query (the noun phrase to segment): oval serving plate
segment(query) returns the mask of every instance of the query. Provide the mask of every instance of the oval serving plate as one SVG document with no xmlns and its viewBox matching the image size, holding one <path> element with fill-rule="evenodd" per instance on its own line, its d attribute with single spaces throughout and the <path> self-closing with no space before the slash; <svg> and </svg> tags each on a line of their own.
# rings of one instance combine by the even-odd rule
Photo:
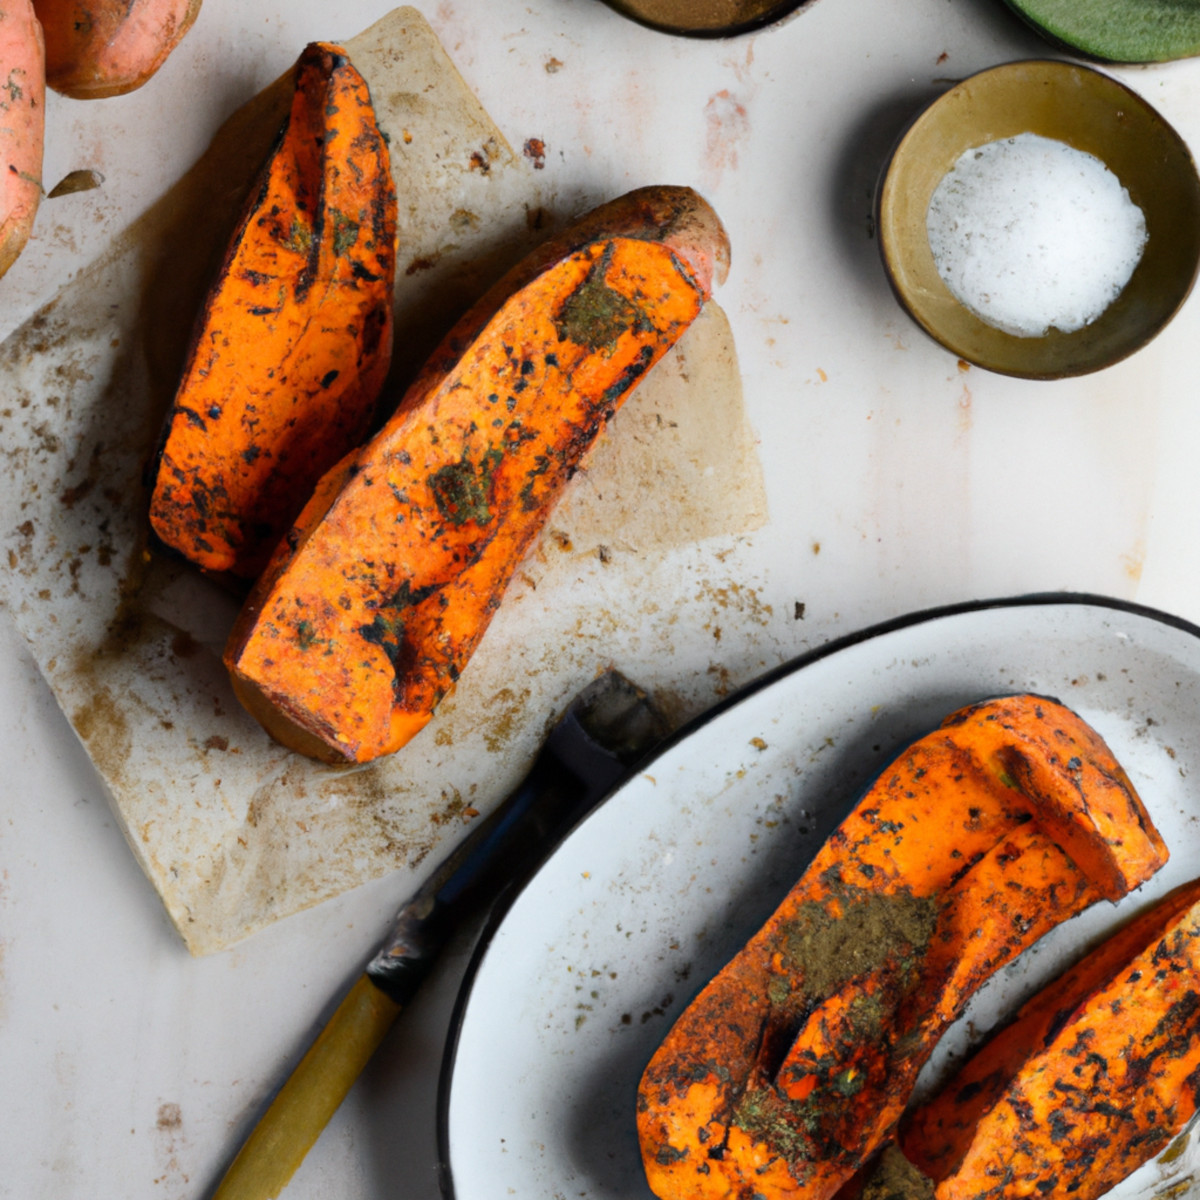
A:
<svg viewBox="0 0 1200 1200">
<path fill-rule="evenodd" d="M 1146 887 L 1115 906 L 1103 902 L 1059 928 L 986 984 L 939 1046 L 917 1086 L 924 1091 L 968 1045 L 1120 921 L 1196 872 L 1200 812 L 1193 775 L 1200 766 L 1200 628 L 1151 610 L 1094 597 L 1046 596 L 971 605 L 918 614 L 839 641 L 775 672 L 702 717 L 570 833 L 527 886 L 489 922 L 460 993 L 443 1069 L 439 1131 L 446 1193 L 458 1200 L 516 1197 L 648 1200 L 633 1121 L 636 1089 L 644 1065 L 684 1005 L 766 919 L 862 788 L 906 744 L 962 705 L 1000 692 L 1031 691 L 1056 696 L 1096 727 L 1124 764 L 1172 852 L 1172 859 Z M 1110 1193 L 1114 1200 L 1141 1200 L 1200 1172 L 1200 1150 L 1182 1140 Z"/>
</svg>

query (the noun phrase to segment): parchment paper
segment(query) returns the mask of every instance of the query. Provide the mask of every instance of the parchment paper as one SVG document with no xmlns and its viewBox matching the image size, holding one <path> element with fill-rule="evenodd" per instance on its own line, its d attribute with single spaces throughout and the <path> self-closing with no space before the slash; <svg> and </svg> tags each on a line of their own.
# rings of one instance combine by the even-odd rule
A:
<svg viewBox="0 0 1200 1200">
<path fill-rule="evenodd" d="M 522 774 L 556 712 L 608 662 L 642 658 L 644 686 L 660 683 L 670 644 L 645 654 L 642 625 L 660 601 L 626 596 L 643 586 L 649 565 L 675 547 L 743 533 L 765 522 L 765 499 L 752 434 L 744 419 L 733 335 L 714 303 L 622 409 L 534 549 L 456 692 L 414 742 L 389 760 L 351 771 L 317 764 L 276 746 L 234 700 L 219 657 L 239 601 L 187 567 L 152 555 L 146 548 L 144 472 L 180 368 L 192 320 L 245 192 L 284 116 L 289 86 L 282 80 L 232 117 L 194 170 L 56 299 L 0 346 L 3 544 L 0 594 L 102 778 L 129 842 L 192 953 L 214 952 L 280 917 L 393 869 L 418 877 L 423 860 L 497 803 Z M 393 388 L 400 388 L 448 325 L 487 284 L 554 225 L 608 196 L 545 194 L 533 155 L 515 152 L 470 93 L 421 15 L 400 8 L 346 45 L 369 85 L 389 145 L 401 204 Z M 717 588 L 687 596 L 698 627 L 731 602 Z M 677 697 L 680 716 L 697 700 Z"/>
</svg>

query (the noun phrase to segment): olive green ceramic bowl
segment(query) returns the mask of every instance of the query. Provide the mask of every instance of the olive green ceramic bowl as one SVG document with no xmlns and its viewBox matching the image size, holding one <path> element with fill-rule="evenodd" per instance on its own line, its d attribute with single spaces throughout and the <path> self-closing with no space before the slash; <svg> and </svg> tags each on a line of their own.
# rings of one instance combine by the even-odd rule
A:
<svg viewBox="0 0 1200 1200">
<path fill-rule="evenodd" d="M 1012 63 L 986 70 L 959 83 L 920 113 L 897 145 L 883 175 L 877 197 L 877 226 L 884 267 L 899 301 L 921 327 L 961 359 L 999 373 L 1031 379 L 1051 379 L 1086 374 L 1106 367 L 1141 349 L 1166 325 L 1188 296 L 1200 263 L 1200 182 L 1193 159 L 1181 138 L 1151 106 L 1122 84 L 1095 70 L 1067 62 L 1035 60 Z M 1098 157 L 1116 175 L 1145 216 L 1148 237 L 1143 256 L 1124 290 L 1093 323 L 1069 334 L 1052 328 L 1042 337 L 1018 337 L 981 321 L 952 295 L 937 271 L 927 234 L 926 214 L 935 187 L 963 153 L 982 144 L 1028 132 L 1057 140 Z"/>
</svg>

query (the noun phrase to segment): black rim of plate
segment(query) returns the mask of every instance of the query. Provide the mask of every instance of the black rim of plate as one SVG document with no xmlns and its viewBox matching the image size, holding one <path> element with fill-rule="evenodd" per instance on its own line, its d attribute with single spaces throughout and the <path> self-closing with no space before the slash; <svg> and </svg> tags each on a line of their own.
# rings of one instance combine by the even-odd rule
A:
<svg viewBox="0 0 1200 1200">
<path fill-rule="evenodd" d="M 1148 619 L 1200 639 L 1200 625 L 1152 607 L 1099 594 L 1066 592 L 1047 592 L 956 603 L 924 609 L 886 620 L 851 633 L 792 658 L 751 681 L 684 724 L 625 776 L 598 804 L 546 848 L 545 863 L 583 823 L 631 779 L 664 754 L 737 705 L 784 678 L 841 651 L 891 633 L 946 618 L 989 610 L 1046 607 L 1102 608 Z M 527 879 L 505 890 L 496 901 L 477 938 L 453 1006 L 438 1082 L 437 1121 L 438 1176 L 440 1189 L 446 1200 L 456 1200 L 449 1148 L 450 1099 L 460 1034 L 481 963 L 517 898 L 538 877 L 536 868 Z"/>
</svg>

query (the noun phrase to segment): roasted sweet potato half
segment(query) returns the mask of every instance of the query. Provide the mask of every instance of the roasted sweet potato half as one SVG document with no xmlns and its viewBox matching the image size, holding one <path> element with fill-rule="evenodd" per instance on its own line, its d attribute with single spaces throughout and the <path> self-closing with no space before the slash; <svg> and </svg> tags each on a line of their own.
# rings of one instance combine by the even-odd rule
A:
<svg viewBox="0 0 1200 1200">
<path fill-rule="evenodd" d="M 0 92 L 0 276 L 10 268 L 28 242 L 42 195 L 42 174 L 45 90 L 42 31 L 28 0 L 0 0 L 0 78 L 5 82 Z"/>
<path fill-rule="evenodd" d="M 319 42 L 308 47 L 297 62 L 290 115 L 238 225 L 200 313 L 176 395 L 166 420 L 152 485 L 148 519 L 156 539 L 209 572 L 249 581 L 260 573 L 278 542 L 307 502 L 320 476 L 367 437 L 390 362 L 397 204 L 386 142 L 378 127 L 366 83 L 341 48 Z"/>
<path fill-rule="evenodd" d="M 1098 735 L 1071 711 L 1048 699 L 1024 694 L 981 703 L 951 715 L 938 730 L 909 746 L 865 793 L 764 926 L 684 1011 L 646 1068 L 638 1093 L 638 1126 L 647 1181 L 662 1200 L 829 1198 L 864 1165 L 895 1129 L 922 1064 L 981 983 L 1058 923 L 1100 899 L 1117 900 L 1165 863 L 1166 849 L 1120 765 Z"/>
<path fill-rule="evenodd" d="M 1168 1145 L 1195 1114 L 1200 1093 L 1200 879 L 1175 889 L 1030 1000 L 956 1075 L 935 1098 L 908 1115 L 902 1124 L 900 1146 L 908 1160 L 929 1179 L 935 1200 L 1011 1200 L 1031 1196 L 1068 1196 L 1075 1200 L 1095 1200 Z"/>
<path fill-rule="evenodd" d="M 56 91 L 76 99 L 102 98 L 126 93 L 140 87 L 160 68 L 191 27 L 199 13 L 202 0 L 32 0 L 45 34 L 47 84 Z"/>
<path fill-rule="evenodd" d="M 465 316 L 431 358 L 379 434 L 327 474 L 255 587 L 230 637 L 225 656 L 237 695 L 275 738 L 299 751 L 334 762 L 365 762 L 398 749 L 427 723 L 440 699 L 452 688 L 487 627 L 518 564 L 588 449 L 619 405 L 697 316 L 729 254 L 724 230 L 709 206 L 688 188 L 647 188 L 613 201 L 556 237 L 508 276 Z"/>
</svg>

